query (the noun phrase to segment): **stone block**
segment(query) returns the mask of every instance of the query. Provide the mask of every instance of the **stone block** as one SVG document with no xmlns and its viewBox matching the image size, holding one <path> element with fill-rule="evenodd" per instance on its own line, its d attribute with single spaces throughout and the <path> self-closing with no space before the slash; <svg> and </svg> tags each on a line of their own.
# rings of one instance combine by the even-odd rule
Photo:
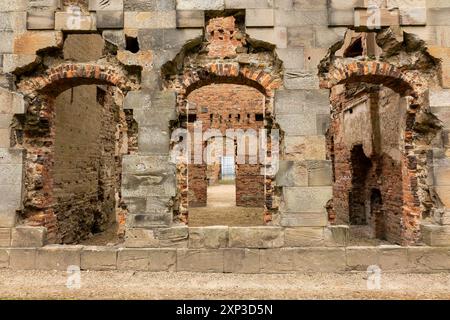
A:
<svg viewBox="0 0 450 320">
<path fill-rule="evenodd" d="M 12 92 L 4 88 L 0 88 L 0 114 L 23 114 L 25 111 L 25 102 L 23 96 L 17 93 Z M 10 153 L 15 151 L 6 151 L 0 153 L 0 160 L 7 155 L 4 153 Z M 20 162 L 22 162 L 22 157 L 20 157 Z"/>
<path fill-rule="evenodd" d="M 275 111 L 276 115 L 285 115 L 311 113 L 320 113 L 329 112 L 330 108 L 329 97 L 329 90 L 277 90 L 275 98 Z"/>
<path fill-rule="evenodd" d="M 437 186 L 450 186 L 450 164 L 444 163 L 438 164 L 440 163 L 436 163 L 433 167 L 433 171 L 434 185 Z M 445 163 L 449 160 L 445 159 Z M 441 193 L 442 196 L 445 193 Z"/>
<path fill-rule="evenodd" d="M 296 160 L 300 161 L 305 160 L 326 160 L 326 144 L 324 136 L 289 136 L 285 138 L 285 160 Z"/>
<path fill-rule="evenodd" d="M 130 174 L 140 175 L 142 176 L 147 175 L 160 174 L 164 175 L 165 172 L 174 173 L 175 168 L 169 161 L 169 156 L 165 155 L 156 155 L 152 156 L 142 155 L 128 155 L 123 157 L 122 166 L 123 164 L 123 173 Z"/>
<path fill-rule="evenodd" d="M 240 248 L 276 248 L 284 246 L 284 236 L 283 229 L 278 227 L 273 227 L 266 226 L 262 227 L 229 227 L 229 247 Z"/>
<path fill-rule="evenodd" d="M 442 186 L 438 185 L 434 186 L 435 192 L 436 192 L 440 199 L 446 207 L 450 207 L 450 186 L 444 185 Z M 444 183 L 446 182 L 441 182 Z"/>
<path fill-rule="evenodd" d="M 313 28 L 297 27 L 288 27 L 287 30 L 287 40 L 288 48 L 309 48 L 314 47 L 317 40 L 315 37 L 315 33 Z"/>
<path fill-rule="evenodd" d="M 317 135 L 326 135 L 327 132 L 330 126 L 331 118 L 329 113 L 325 113 L 327 114 L 318 114 L 316 115 L 316 119 Z"/>
<path fill-rule="evenodd" d="M 137 66 L 142 67 L 142 70 L 151 70 L 153 67 L 153 55 L 152 51 L 148 50 L 141 50 L 137 53 L 133 53 L 127 50 L 119 50 L 117 53 L 117 57 L 118 61 L 124 65 L 129 66 Z"/>
<path fill-rule="evenodd" d="M 399 8 L 400 20 L 400 24 L 408 26 L 409 25 L 427 25 L 427 15 L 426 0 L 416 0 L 412 2 L 408 0 L 387 0 L 387 8 Z"/>
<path fill-rule="evenodd" d="M 12 247 L 41 247 L 45 245 L 46 239 L 46 228 L 44 227 L 19 226 L 12 229 Z"/>
<path fill-rule="evenodd" d="M 12 123 L 13 117 L 13 115 L 11 114 L 0 114 L 0 129 L 9 129 Z"/>
<path fill-rule="evenodd" d="M 96 17 L 92 14 L 86 14 L 75 12 L 55 12 L 55 30 L 72 31 L 92 31 L 96 30 Z"/>
<path fill-rule="evenodd" d="M 445 90 L 441 89 L 431 89 L 430 92 L 430 106 L 433 107 L 450 107 L 450 91 L 449 89 Z"/>
<path fill-rule="evenodd" d="M 344 272 L 346 269 L 346 256 L 344 248 L 299 248 L 297 249 L 293 249 L 293 269 L 297 272 L 316 272 L 331 273 Z"/>
<path fill-rule="evenodd" d="M 149 228 L 168 227 L 173 219 L 173 214 L 166 210 L 166 212 L 141 213 L 139 214 L 129 214 L 127 217 L 127 226 L 134 228 Z"/>
<path fill-rule="evenodd" d="M 354 27 L 367 27 L 368 30 L 380 29 L 381 27 L 398 26 L 400 25 L 400 15 L 398 9 L 388 9 L 380 8 L 380 19 L 376 19 L 373 17 L 373 13 L 370 9 L 360 8 L 355 8 L 354 15 Z"/>
<path fill-rule="evenodd" d="M 427 25 L 430 26 L 447 26 L 449 25 L 448 18 L 450 14 L 450 7 L 443 7 L 439 8 L 428 8 L 427 15 Z"/>
<path fill-rule="evenodd" d="M 315 71 L 319 62 L 325 57 L 327 52 L 323 51 L 326 50 L 338 42 L 343 40 L 347 30 L 347 28 L 342 27 L 338 27 L 330 28 L 326 26 L 314 26 L 315 48 L 309 48 L 315 53 L 319 55 L 314 59 L 318 62 L 315 64 L 315 69 L 310 69 Z M 309 57 L 305 52 L 305 58 Z"/>
<path fill-rule="evenodd" d="M 289 248 L 283 248 L 279 249 L 268 249 L 260 250 L 260 273 L 277 273 L 290 272 L 294 271 L 294 261 L 295 257 L 294 252 L 295 249 Z"/>
<path fill-rule="evenodd" d="M 160 272 L 162 271 L 167 272 L 171 272 L 176 271 L 177 255 L 177 249 L 151 249 L 147 252 L 149 252 L 149 271 L 156 272 Z"/>
<path fill-rule="evenodd" d="M 304 49 L 302 48 L 283 48 L 285 49 L 277 48 L 276 52 L 278 56 L 283 62 L 284 67 L 287 68 L 294 68 L 303 69 L 304 67 Z"/>
<path fill-rule="evenodd" d="M 0 43 L 0 54 L 11 53 L 13 52 L 14 48 L 14 34 L 12 31 L 8 30 L 6 31 L 0 31 L 0 37 L 2 40 Z"/>
<path fill-rule="evenodd" d="M 274 12 L 275 16 L 275 25 L 278 26 L 294 27 L 299 26 L 309 27 L 314 26 L 323 25 L 323 26 L 327 25 L 327 11 L 324 9 L 311 9 L 305 10 L 299 9 L 301 10 L 277 10 Z"/>
<path fill-rule="evenodd" d="M 176 10 L 166 11 L 156 12 L 158 11 L 150 12 L 124 12 L 124 28 L 129 29 L 157 29 L 172 28 L 176 28 Z"/>
<path fill-rule="evenodd" d="M 326 55 L 329 49 L 325 48 L 307 48 L 304 50 L 303 57 L 304 61 L 303 66 L 304 64 L 304 69 L 311 72 L 317 72 L 318 68 L 318 64 L 319 65 L 321 61 Z M 291 68 L 299 68 L 295 66 L 294 66 Z"/>
<path fill-rule="evenodd" d="M 117 249 L 110 247 L 99 247 L 92 246 L 84 248 L 81 252 L 81 266 L 80 266 L 82 270 L 115 270 L 117 266 Z"/>
<path fill-rule="evenodd" d="M 274 10 L 272 9 L 248 8 L 246 10 L 245 19 L 246 19 L 245 23 L 246 27 L 273 27 L 274 25 Z"/>
<path fill-rule="evenodd" d="M 331 27 L 348 27 L 353 26 L 354 22 L 354 14 L 353 10 L 348 10 L 334 9 L 328 11 L 328 25 Z"/>
<path fill-rule="evenodd" d="M 61 9 L 63 6 L 63 0 L 29 0 L 28 3 L 28 9 Z"/>
<path fill-rule="evenodd" d="M 26 11 L 28 6 L 28 1 L 30 0 L 17 0 L 13 1 L 9 0 L 0 0 L 0 7 L 2 11 L 7 12 Z"/>
<path fill-rule="evenodd" d="M 278 48 L 287 48 L 287 31 L 286 27 L 263 28 L 250 28 L 250 27 L 246 29 L 248 35 L 253 39 L 267 42 L 274 45 Z"/>
<path fill-rule="evenodd" d="M 128 248 L 150 248 L 159 246 L 159 242 L 155 235 L 154 230 L 150 230 L 141 228 L 127 228 L 125 235 L 125 246 Z"/>
<path fill-rule="evenodd" d="M 333 246 L 341 246 L 345 247 L 348 243 L 350 238 L 350 233 L 349 226 L 343 225 L 334 225 L 328 227 L 324 230 L 325 236 L 325 241 L 326 245 Z"/>
<path fill-rule="evenodd" d="M 124 1 L 122 0 L 110 0 L 106 1 L 102 0 L 89 0 L 89 5 L 88 7 L 89 11 L 123 11 L 124 5 Z"/>
<path fill-rule="evenodd" d="M 196 272 L 206 272 L 223 273 L 224 269 L 224 250 L 216 250 L 202 249 L 198 250 L 194 249 L 177 249 L 177 271 Z"/>
<path fill-rule="evenodd" d="M 450 250 L 448 247 L 444 248 L 420 247 L 407 247 L 408 262 L 409 272 L 448 272 L 450 269 Z"/>
<path fill-rule="evenodd" d="M 225 9 L 244 9 L 265 8 L 270 8 L 274 7 L 274 1 L 272 0 L 265 1 L 263 0 L 224 0 L 225 5 Z"/>
<path fill-rule="evenodd" d="M 146 249 L 135 249 L 119 248 L 117 255 L 117 269 L 120 270 L 149 271 L 149 251 Z"/>
<path fill-rule="evenodd" d="M 0 228 L 0 247 L 10 247 L 11 245 L 11 228 Z"/>
<path fill-rule="evenodd" d="M 63 36 L 62 32 L 58 31 L 29 31 L 19 35 L 15 38 L 14 45 L 14 53 L 19 54 L 35 54 L 40 51 L 52 48 L 61 48 L 63 44 Z"/>
<path fill-rule="evenodd" d="M 428 52 L 433 56 L 441 60 L 442 62 L 442 67 L 441 65 L 442 72 L 441 77 L 442 87 L 447 89 L 450 88 L 450 48 L 447 48 L 431 46 L 428 48 Z"/>
<path fill-rule="evenodd" d="M 122 11 L 97 11 L 96 18 L 96 28 L 99 29 L 122 29 L 124 25 L 124 16 Z"/>
<path fill-rule="evenodd" d="M 166 108 L 173 109 L 176 104 L 176 97 L 174 92 L 170 91 L 166 91 L 162 92 L 152 93 L 145 91 L 136 91 L 128 93 L 124 100 L 124 109 L 139 109 L 144 108 L 149 109 L 153 109 L 156 111 L 160 111 L 160 108 Z"/>
<path fill-rule="evenodd" d="M 252 273 L 259 273 L 260 269 L 260 254 L 258 249 L 224 249 L 224 273 L 241 273 L 245 274 Z"/>
<path fill-rule="evenodd" d="M 286 89 L 294 90 L 297 89 L 319 89 L 319 80 L 317 74 L 310 71 L 298 69 L 286 69 L 285 72 L 284 85 Z"/>
<path fill-rule="evenodd" d="M 310 213 L 282 213 L 280 216 L 280 225 L 284 227 L 322 227 L 326 226 L 328 222 L 327 215 L 325 212 L 314 212 Z"/>
<path fill-rule="evenodd" d="M 0 148 L 7 148 L 11 146 L 11 130 L 8 128 L 0 128 Z"/>
<path fill-rule="evenodd" d="M 13 270 L 31 270 L 36 269 L 36 257 L 37 249 L 33 248 L 11 248 L 10 251 L 10 268 Z"/>
<path fill-rule="evenodd" d="M 285 241 L 284 245 L 287 247 L 300 247 L 319 246 L 323 245 L 324 241 L 324 227 L 300 227 L 298 228 L 286 228 L 284 232 L 285 232 Z"/>
<path fill-rule="evenodd" d="M 0 269 L 7 268 L 9 268 L 10 264 L 10 255 L 9 257 L 10 250 L 8 249 L 0 249 Z"/>
<path fill-rule="evenodd" d="M 55 10 L 33 10 L 27 12 L 26 23 L 26 28 L 29 30 L 51 30 L 55 29 Z"/>
<path fill-rule="evenodd" d="M 16 220 L 16 212 L 13 210 L 9 210 L 5 211 L 0 211 L 0 228 L 10 228 L 15 226 Z"/>
<path fill-rule="evenodd" d="M 175 10 L 176 0 L 127 0 L 124 4 L 124 10 L 127 11 L 168 11 Z"/>
<path fill-rule="evenodd" d="M 332 166 L 331 161 L 307 161 L 308 167 L 308 186 L 332 186 Z"/>
<path fill-rule="evenodd" d="M 300 186 L 304 187 L 308 186 L 308 170 L 307 163 L 302 161 L 292 161 L 280 160 L 279 164 L 279 168 L 276 175 L 276 185 L 281 187 L 285 187 L 287 186 L 291 187 L 296 186 Z"/>
<path fill-rule="evenodd" d="M 176 12 L 176 16 L 177 28 L 202 28 L 204 27 L 205 19 L 204 11 L 196 10 L 177 10 Z"/>
<path fill-rule="evenodd" d="M 325 212 L 325 207 L 327 203 L 332 197 L 332 186 L 328 187 L 287 187 L 283 188 L 283 201 L 282 212 L 290 213 L 303 212 L 307 213 L 312 212 Z"/>
<path fill-rule="evenodd" d="M 169 106 L 161 107 L 157 109 L 156 107 L 148 108 L 135 109 L 133 114 L 137 120 L 139 127 L 144 126 L 142 127 L 149 126 L 161 126 L 159 127 L 169 126 L 169 121 L 177 119 L 177 114 L 176 109 L 174 104 Z"/>
<path fill-rule="evenodd" d="M 422 224 L 421 227 L 422 236 L 423 240 L 427 245 L 432 246 L 441 247 L 450 246 L 450 225 L 443 226 L 431 224 Z"/>
<path fill-rule="evenodd" d="M 138 139 L 138 143 L 139 147 L 141 153 L 150 154 L 169 154 L 170 134 L 168 126 L 162 127 L 158 125 L 153 126 L 139 127 Z"/>
<path fill-rule="evenodd" d="M 276 118 L 277 123 L 280 125 L 280 129 L 288 136 L 301 136 L 316 135 L 317 131 L 316 122 L 316 115 L 310 111 L 309 113 L 300 114 L 282 115 L 278 115 Z"/>
<path fill-rule="evenodd" d="M 0 164 L 16 164 L 21 165 L 23 162 L 24 150 L 17 149 L 1 148 L 0 149 Z M 1 99 L 1 93 L 2 91 L 0 89 L 0 99 Z M 0 100 L 0 107 L 2 102 L 1 100 Z M 0 109 L 0 113 L 1 115 L 1 111 Z"/>
<path fill-rule="evenodd" d="M 175 196 L 176 192 L 175 169 L 174 167 L 168 167 L 156 170 L 153 164 L 147 163 L 145 164 L 150 166 L 142 169 L 142 173 L 129 174 L 124 172 L 122 190 L 123 196 L 127 198 L 132 197 L 143 198 L 157 196 L 155 197 L 166 196 Z"/>
<path fill-rule="evenodd" d="M 353 26 L 354 18 L 354 7 L 365 7 L 364 0 L 331 0 L 327 2 L 328 12 L 328 20 L 329 26 Z"/>
<path fill-rule="evenodd" d="M 154 60 L 162 59 L 162 62 L 155 62 L 156 65 L 169 61 L 173 51 L 177 54 L 185 44 L 189 42 L 191 43 L 195 42 L 200 43 L 200 38 L 203 34 L 203 29 L 189 28 L 187 29 L 146 29 L 138 31 L 138 40 L 140 44 L 141 50 L 156 50 Z"/>
<path fill-rule="evenodd" d="M 155 236 L 159 241 L 159 246 L 164 247 L 173 247 L 182 248 L 187 247 L 189 234 L 189 228 L 185 225 L 181 225 L 179 226 L 174 226 L 169 228 L 165 228 L 155 229 Z"/>
<path fill-rule="evenodd" d="M 225 8 L 225 4 L 224 0 L 176 0 L 176 9 L 179 10 L 222 10 Z"/>
<path fill-rule="evenodd" d="M 22 73 L 31 69 L 35 66 L 41 62 L 41 58 L 34 54 L 5 54 L 3 57 L 3 72 L 8 73 Z"/>
<path fill-rule="evenodd" d="M 346 247 L 346 254 L 347 268 L 350 270 L 363 271 L 367 271 L 368 267 L 374 265 L 379 266 L 379 251 L 378 247 L 371 247 L 357 246 L 355 247 Z"/>
<path fill-rule="evenodd" d="M 228 244 L 228 226 L 213 226 L 211 227 L 193 227 L 189 228 L 189 248 L 197 249 L 204 248 L 209 249 L 226 248 Z"/>
<path fill-rule="evenodd" d="M 36 262 L 36 268 L 40 270 L 59 270 L 66 271 L 69 266 L 80 266 L 80 258 L 81 254 L 82 246 L 70 246 L 50 245 L 45 247 L 37 249 Z"/>
<path fill-rule="evenodd" d="M 380 250 L 379 261 L 380 265 L 379 265 L 382 271 L 392 271 L 399 272 L 407 270 L 408 265 L 407 248 L 393 245 L 383 245 L 379 246 Z"/>
<path fill-rule="evenodd" d="M 126 42 L 125 35 L 123 31 L 124 30 L 105 30 L 102 32 L 102 36 L 105 41 L 116 46 L 119 50 L 124 50 L 126 46 Z M 131 92 L 126 95 L 128 96 Z"/>
<path fill-rule="evenodd" d="M 0 12 L 0 31 L 6 31 L 23 32 L 27 29 L 26 22 L 26 12 Z"/>
<path fill-rule="evenodd" d="M 18 184 L 14 185 L 0 185 L 0 194 L 2 194 L 2 200 L 0 203 L 0 212 L 8 212 L 17 210 L 21 208 L 22 204 L 21 199 L 22 201 L 22 186 Z"/>
</svg>

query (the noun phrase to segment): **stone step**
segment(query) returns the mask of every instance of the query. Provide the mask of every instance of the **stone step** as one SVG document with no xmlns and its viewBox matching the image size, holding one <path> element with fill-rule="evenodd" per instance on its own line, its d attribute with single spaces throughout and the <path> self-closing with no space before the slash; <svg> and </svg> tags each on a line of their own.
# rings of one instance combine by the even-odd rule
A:
<svg viewBox="0 0 450 320">
<path fill-rule="evenodd" d="M 267 273 L 316 272 L 339 273 L 351 271 L 366 271 L 370 268 L 379 268 L 381 272 L 410 273 L 435 273 L 450 272 L 450 247 L 441 248 L 423 247 L 376 246 L 336 248 L 316 247 L 256 249 L 238 248 L 204 249 L 170 248 L 154 248 L 140 249 L 109 247 L 51 245 L 41 248 L 0 248 L 0 269 L 5 268 L 16 270 L 69 270 L 129 270 L 159 272 L 204 272 L 227 273 Z"/>
</svg>

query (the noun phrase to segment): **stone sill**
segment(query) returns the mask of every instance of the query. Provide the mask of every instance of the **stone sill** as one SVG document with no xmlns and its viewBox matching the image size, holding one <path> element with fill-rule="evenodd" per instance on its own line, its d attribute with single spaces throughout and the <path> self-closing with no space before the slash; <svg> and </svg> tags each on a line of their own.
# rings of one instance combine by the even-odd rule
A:
<svg viewBox="0 0 450 320">
<path fill-rule="evenodd" d="M 0 268 L 8 268 L 14 270 L 25 270 L 29 269 L 44 270 L 66 270 L 70 266 L 78 267 L 82 270 L 128 270 L 162 272 L 186 272 L 243 273 L 290 273 L 294 272 L 311 273 L 338 273 L 358 271 L 366 272 L 369 266 L 378 266 L 382 272 L 413 273 L 429 273 L 450 272 L 450 247 L 402 247 L 398 246 L 350 247 L 333 248 L 327 247 L 317 247 L 262 249 L 228 248 L 215 249 L 157 248 L 134 249 L 130 248 L 86 246 L 49 245 L 41 248 L 0 248 Z"/>
</svg>

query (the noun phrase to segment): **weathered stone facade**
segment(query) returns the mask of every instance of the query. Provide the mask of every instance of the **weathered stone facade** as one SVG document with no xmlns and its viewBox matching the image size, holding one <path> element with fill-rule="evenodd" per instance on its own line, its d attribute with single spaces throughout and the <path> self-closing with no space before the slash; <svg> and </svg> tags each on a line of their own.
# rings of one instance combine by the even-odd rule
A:
<svg viewBox="0 0 450 320">
<path fill-rule="evenodd" d="M 450 270 L 447 251 L 450 244 L 450 185 L 448 157 L 450 42 L 449 1 L 291 0 L 107 0 L 30 0 L 0 1 L 0 234 L 0 267 L 47 269 L 63 267 L 62 260 L 89 269 L 123 269 L 235 272 L 338 271 L 360 269 L 368 263 L 365 252 L 373 251 L 378 263 L 387 269 Z M 261 165 L 246 164 L 237 166 L 237 202 L 241 205 L 261 206 L 264 226 L 239 228 L 223 226 L 189 228 L 189 207 L 206 203 L 206 177 L 217 175 L 217 168 L 176 163 L 171 155 L 179 142 L 172 135 L 179 128 L 190 128 L 190 119 L 202 120 L 205 129 L 268 129 L 268 151 L 264 156 L 278 165 L 276 174 L 261 174 Z M 117 222 L 126 238 L 116 249 L 51 244 L 75 244 Z M 366 237 L 393 246 L 353 247 L 352 229 L 363 226 Z M 281 131 L 279 155 L 270 133 L 276 129 Z M 426 244 L 423 248 L 394 246 Z M 208 145 L 208 141 L 200 141 L 201 149 Z M 189 193 L 196 199 L 190 203 Z"/>
</svg>

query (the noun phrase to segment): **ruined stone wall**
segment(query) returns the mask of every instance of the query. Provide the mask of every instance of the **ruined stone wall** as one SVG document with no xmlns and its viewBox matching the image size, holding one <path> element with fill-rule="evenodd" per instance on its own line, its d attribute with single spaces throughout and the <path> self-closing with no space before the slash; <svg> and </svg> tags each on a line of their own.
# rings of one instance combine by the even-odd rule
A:
<svg viewBox="0 0 450 320">
<path fill-rule="evenodd" d="M 0 149 L 2 165 L 13 168 L 0 176 L 0 191 L 12 190 L 0 203 L 0 227 L 11 234 L 18 216 L 24 219 L 18 223 L 46 227 L 49 234 L 54 234 L 56 223 L 51 208 L 51 176 L 45 168 L 52 164 L 51 147 L 52 131 L 9 130 L 26 117 L 36 129 L 45 128 L 52 119 L 52 98 L 40 91 L 66 89 L 77 84 L 112 84 L 129 94 L 125 97 L 126 121 L 134 127 L 128 138 L 131 154 L 124 158 L 122 181 L 123 206 L 128 210 L 128 244 L 138 246 L 155 245 L 153 235 L 169 233 L 174 222 L 172 209 L 178 206 L 175 169 L 169 160 L 170 134 L 190 92 L 210 83 L 251 84 L 266 95 L 266 126 L 282 130 L 280 170 L 277 175 L 266 179 L 266 194 L 276 195 L 266 200 L 267 223 L 288 229 L 287 244 L 303 244 L 305 230 L 323 236 L 328 223 L 326 208 L 333 219 L 331 168 L 334 155 L 326 152 L 325 134 L 330 124 L 329 89 L 334 86 L 320 85 L 318 76 L 327 68 L 318 64 L 331 51 L 336 52 L 343 43 L 346 30 L 361 31 L 367 29 L 369 1 L 319 0 L 315 1 L 179 0 L 127 0 L 13 1 L 0 0 L 0 87 L 0 101 L 6 101 L 6 107 L 1 106 Z M 419 88 L 430 89 L 429 107 L 408 107 L 402 170 L 404 210 L 402 223 L 412 227 L 403 237 L 410 241 L 419 240 L 421 218 L 430 218 L 431 230 L 439 223 L 438 235 L 428 236 L 429 243 L 449 244 L 449 217 L 448 147 L 449 33 L 449 2 L 440 0 L 394 1 L 376 1 L 381 5 L 380 29 L 375 30 L 375 41 L 383 53 L 363 45 L 364 58 L 358 57 L 358 45 L 348 52 L 355 63 L 344 70 L 337 68 L 332 77 L 341 78 L 362 69 L 379 85 L 384 81 L 400 84 L 403 95 L 408 95 L 408 78 L 419 92 L 420 99 L 427 97 Z M 99 61 L 76 65 L 60 55 L 64 42 L 79 33 L 102 35 L 108 49 Z M 386 140 L 382 152 L 390 157 L 379 161 L 386 166 L 392 157 L 396 162 L 396 141 Z M 436 140 L 430 142 L 438 126 L 430 123 L 427 112 L 433 112 L 444 122 Z M 39 140 L 42 145 L 23 157 L 20 149 Z M 368 78 L 360 74 L 351 80 L 357 82 Z M 389 132 L 395 124 L 386 122 L 384 126 Z M 22 190 L 31 191 L 31 197 L 23 197 Z M 229 16 L 234 16 L 237 25 L 231 25 Z M 351 172 L 350 168 L 342 165 L 342 172 Z M 81 11 L 81 22 L 73 23 Z M 433 62 L 430 57 L 441 59 L 440 63 Z M 80 6 L 76 13 L 70 5 Z M 390 31 L 390 37 L 384 37 L 386 29 Z M 335 171 L 341 171 L 335 163 Z"/>
</svg>

